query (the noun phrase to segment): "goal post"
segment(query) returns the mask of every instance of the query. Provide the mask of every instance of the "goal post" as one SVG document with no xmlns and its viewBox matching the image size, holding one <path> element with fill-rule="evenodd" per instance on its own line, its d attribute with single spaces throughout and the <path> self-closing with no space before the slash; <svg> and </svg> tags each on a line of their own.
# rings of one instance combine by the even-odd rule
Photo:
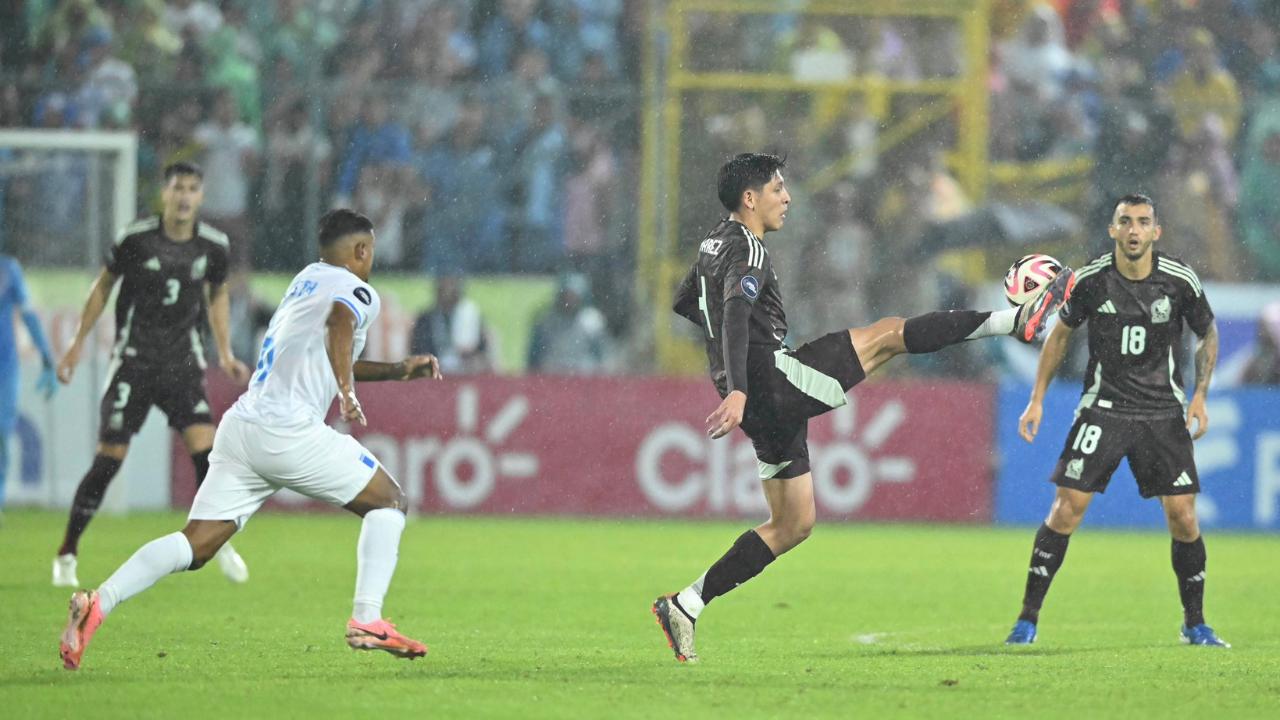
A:
<svg viewBox="0 0 1280 720">
<path fill-rule="evenodd" d="M 103 252 L 119 231 L 136 219 L 138 183 L 138 136 L 133 132 L 2 128 L 0 132 L 0 180 L 5 187 L 4 207 L 0 207 L 7 253 L 22 259 L 35 302 L 56 353 L 62 352 L 77 323 L 90 278 L 101 266 Z M 47 400 L 36 392 L 33 381 L 41 369 L 36 357 L 23 358 L 17 429 L 10 441 L 8 494 L 11 504 L 64 509 L 70 505 L 77 483 L 95 454 L 99 409 L 114 328 L 108 310 L 95 326 L 73 381 Z M 171 435 L 162 417 L 154 412 L 130 444 L 129 456 L 104 499 L 104 511 L 168 508 L 170 495 Z"/>
<path fill-rule="evenodd" d="M 137 133 L 123 131 L 58 130 L 0 128 L 0 149 L 42 152 L 84 152 L 95 162 L 104 157 L 110 164 L 110 187 L 102 189 L 99 172 L 87 173 L 87 196 L 92 199 L 87 208 L 90 213 L 96 212 L 101 204 L 98 200 L 104 191 L 111 194 L 110 217 L 90 224 L 91 229 L 105 229 L 109 238 L 134 220 L 136 209 L 138 143 Z M 95 245 L 101 240 L 91 232 L 86 234 L 86 243 L 93 243 L 87 256 L 90 263 L 95 262 L 102 248 Z"/>
</svg>

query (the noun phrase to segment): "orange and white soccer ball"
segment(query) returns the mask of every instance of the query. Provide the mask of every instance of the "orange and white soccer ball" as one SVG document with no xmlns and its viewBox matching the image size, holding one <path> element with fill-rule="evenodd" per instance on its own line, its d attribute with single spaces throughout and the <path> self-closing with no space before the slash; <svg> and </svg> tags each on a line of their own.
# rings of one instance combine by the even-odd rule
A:
<svg viewBox="0 0 1280 720">
<path fill-rule="evenodd" d="M 1053 257 L 1043 254 L 1029 254 L 1014 262 L 1006 273 L 1004 284 L 1006 298 L 1011 305 L 1019 306 L 1035 299 L 1063 268 L 1062 264 Z"/>
</svg>

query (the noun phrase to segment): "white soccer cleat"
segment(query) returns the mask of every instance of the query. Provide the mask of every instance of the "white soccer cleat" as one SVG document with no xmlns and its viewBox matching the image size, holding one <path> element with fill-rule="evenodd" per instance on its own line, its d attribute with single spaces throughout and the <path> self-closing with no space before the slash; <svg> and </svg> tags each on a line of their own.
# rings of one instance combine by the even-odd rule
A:
<svg viewBox="0 0 1280 720">
<path fill-rule="evenodd" d="M 675 602 L 675 594 L 659 597 L 654 603 L 651 610 L 664 634 L 677 660 L 681 662 L 697 663 L 699 659 L 694 647 L 694 631 L 695 621 L 689 617 L 685 613 Z"/>
<path fill-rule="evenodd" d="M 54 558 L 52 565 L 52 583 L 54 587 L 61 587 L 80 588 L 80 583 L 77 577 L 77 556 L 73 554 L 62 554 Z"/>
<path fill-rule="evenodd" d="M 242 558 L 234 549 L 230 543 L 225 543 L 215 555 L 222 572 L 227 579 L 235 583 L 242 584 L 247 582 L 249 578 L 249 571 L 246 564 Z"/>
</svg>

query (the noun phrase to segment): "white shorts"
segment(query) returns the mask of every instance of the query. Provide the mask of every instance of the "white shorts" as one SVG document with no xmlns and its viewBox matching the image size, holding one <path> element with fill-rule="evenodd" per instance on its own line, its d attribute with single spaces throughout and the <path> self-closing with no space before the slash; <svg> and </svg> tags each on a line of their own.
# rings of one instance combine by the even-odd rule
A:
<svg viewBox="0 0 1280 720">
<path fill-rule="evenodd" d="M 367 486 L 380 465 L 375 457 L 355 439 L 321 423 L 294 428 L 274 428 L 249 422 L 227 415 L 218 426 L 209 460 L 209 471 L 194 499 L 188 520 L 234 520 L 240 528 L 279 489 L 288 488 L 304 495 L 339 506 L 347 505 Z"/>
</svg>

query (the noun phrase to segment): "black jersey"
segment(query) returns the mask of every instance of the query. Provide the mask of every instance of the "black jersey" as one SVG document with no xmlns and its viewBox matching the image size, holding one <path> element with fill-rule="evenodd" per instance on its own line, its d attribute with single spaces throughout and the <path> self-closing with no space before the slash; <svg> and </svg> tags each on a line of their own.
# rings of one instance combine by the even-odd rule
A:
<svg viewBox="0 0 1280 720">
<path fill-rule="evenodd" d="M 1088 321 L 1089 359 L 1080 407 L 1145 416 L 1181 414 L 1186 398 L 1179 359 L 1184 320 L 1199 337 L 1208 332 L 1214 317 L 1203 288 L 1194 270 L 1179 260 L 1154 251 L 1152 273 L 1141 281 L 1128 280 L 1117 270 L 1112 252 L 1104 255 L 1077 270 L 1075 287 L 1059 318 L 1073 329 Z"/>
<path fill-rule="evenodd" d="M 732 298 L 743 298 L 752 305 L 749 323 L 748 368 L 755 368 L 765 358 L 772 367 L 774 351 L 781 347 L 787 332 L 787 324 L 778 282 L 769 254 L 762 242 L 740 223 L 726 218 L 719 223 L 701 243 L 697 260 L 678 288 L 673 310 L 703 328 L 705 336 L 710 374 L 722 397 L 728 393 L 721 334 L 725 303 Z"/>
<path fill-rule="evenodd" d="M 116 358 L 148 364 L 195 363 L 203 367 L 203 350 L 200 337 L 205 307 L 205 283 L 221 284 L 227 277 L 229 243 L 226 235 L 210 225 L 197 222 L 195 236 L 189 241 L 177 242 L 164 235 L 160 216 L 134 222 L 122 231 L 106 255 L 106 270 L 123 279 L 116 302 Z"/>
</svg>

